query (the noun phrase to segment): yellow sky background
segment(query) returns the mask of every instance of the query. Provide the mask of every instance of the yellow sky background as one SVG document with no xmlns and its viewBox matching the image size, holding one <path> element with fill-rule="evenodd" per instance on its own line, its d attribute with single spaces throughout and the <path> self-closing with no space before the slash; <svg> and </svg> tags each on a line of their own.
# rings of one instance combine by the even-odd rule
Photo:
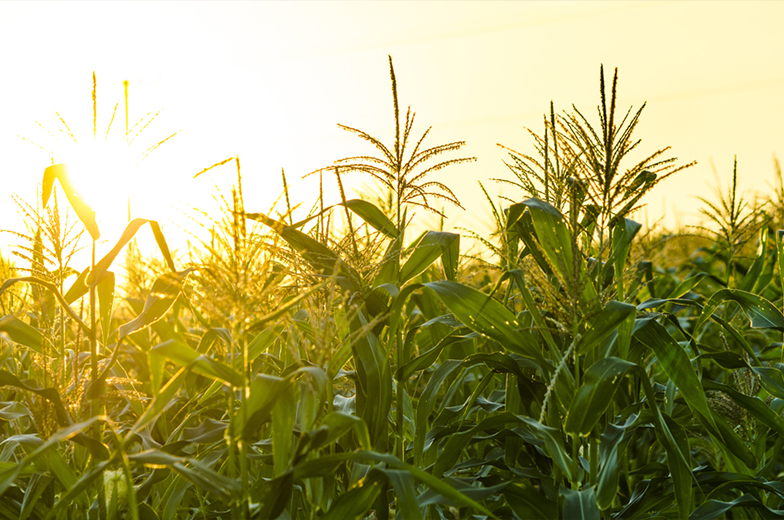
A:
<svg viewBox="0 0 784 520">
<path fill-rule="evenodd" d="M 139 138 L 140 151 L 177 130 L 179 134 L 151 155 L 132 179 L 110 163 L 100 181 L 105 204 L 98 217 L 107 219 L 100 247 L 108 249 L 120 234 L 125 211 L 123 192 L 135 192 L 134 215 L 162 219 L 166 236 L 179 247 L 188 207 L 209 208 L 215 182 L 224 188 L 236 173 L 228 167 L 193 180 L 195 172 L 235 154 L 241 157 L 247 210 L 266 211 L 281 191 L 280 169 L 284 167 L 294 190 L 293 200 L 313 204 L 316 179 L 300 177 L 339 158 L 373 151 L 366 143 L 337 128 L 337 123 L 360 128 L 390 143 L 394 136 L 387 56 L 393 55 L 401 104 L 417 112 L 416 136 L 433 125 L 427 144 L 434 145 L 465 139 L 464 155 L 479 157 L 477 162 L 445 170 L 435 177 L 452 187 L 468 212 L 449 211 L 449 224 L 484 231 L 490 215 L 476 183 L 481 180 L 492 194 L 521 195 L 488 179 L 510 176 L 497 142 L 527 153 L 534 150 L 525 126 L 541 132 L 541 116 L 553 100 L 558 111 L 575 105 L 592 118 L 596 113 L 599 65 L 619 69 L 619 109 L 648 103 L 636 133 L 646 153 L 668 145 L 681 162 L 698 161 L 698 166 L 666 181 L 647 199 L 649 221 L 664 215 L 670 225 L 697 223 L 698 195 L 711 197 L 713 160 L 725 188 L 737 154 L 742 189 L 766 192 L 773 183 L 773 154 L 784 155 L 784 31 L 784 2 L 559 2 L 109 2 L 0 2 L 0 228 L 20 228 L 12 192 L 31 202 L 51 155 L 20 139 L 24 136 L 50 150 L 60 146 L 46 131 L 59 135 L 58 111 L 81 142 L 92 140 L 91 73 L 98 77 L 98 130 L 105 133 L 115 102 L 121 102 L 112 133 L 122 134 L 122 80 L 129 80 L 131 126 L 150 111 L 164 110 Z M 0 249 L 7 255 L 10 236 L 0 236 Z M 432 216 L 421 215 L 425 222 L 437 222 Z M 337 202 L 336 190 L 327 192 Z"/>
</svg>

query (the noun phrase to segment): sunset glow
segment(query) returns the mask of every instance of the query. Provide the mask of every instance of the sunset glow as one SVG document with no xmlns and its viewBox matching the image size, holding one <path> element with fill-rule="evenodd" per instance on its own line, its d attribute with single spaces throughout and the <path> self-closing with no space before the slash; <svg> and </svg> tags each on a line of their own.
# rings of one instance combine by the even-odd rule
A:
<svg viewBox="0 0 784 520">
<path fill-rule="evenodd" d="M 403 1 L 68 1 L 0 1 L 0 456 L 0 519 L 221 520 L 676 519 L 784 518 L 784 178 L 778 158 L 784 157 L 784 1 Z"/>
</svg>

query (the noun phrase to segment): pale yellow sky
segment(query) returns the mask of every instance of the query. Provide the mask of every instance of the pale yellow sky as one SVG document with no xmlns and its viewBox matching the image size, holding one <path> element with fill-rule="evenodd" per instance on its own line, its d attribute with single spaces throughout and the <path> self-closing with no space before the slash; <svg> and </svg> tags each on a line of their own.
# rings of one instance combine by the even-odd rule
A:
<svg viewBox="0 0 784 520">
<path fill-rule="evenodd" d="M 113 167 L 105 172 L 107 224 L 102 229 L 107 249 L 121 232 L 124 190 L 137 190 L 137 216 L 180 219 L 187 206 L 208 207 L 214 181 L 225 187 L 235 172 L 228 168 L 192 181 L 192 175 L 209 165 L 238 153 L 243 165 L 247 209 L 264 212 L 281 190 L 280 169 L 284 167 L 295 189 L 294 198 L 312 204 L 314 179 L 299 180 L 305 174 L 345 156 L 372 152 L 364 142 L 336 128 L 338 123 L 361 128 L 389 143 L 394 136 L 386 54 L 394 57 L 401 103 L 417 111 L 416 135 L 433 125 L 428 144 L 466 140 L 465 155 L 478 156 L 478 162 L 444 171 L 438 178 L 450 185 L 469 211 L 451 213 L 450 224 L 482 230 L 489 216 L 484 200 L 476 196 L 480 179 L 494 196 L 503 191 L 488 178 L 509 176 L 498 142 L 521 151 L 534 150 L 524 126 L 540 131 L 542 115 L 552 98 L 558 110 L 576 106 L 593 117 L 598 99 L 598 69 L 619 67 L 620 109 L 649 102 L 636 133 L 648 153 L 667 145 L 682 162 L 697 160 L 700 165 L 664 183 L 649 198 L 648 214 L 693 224 L 698 206 L 695 195 L 710 196 L 712 158 L 725 185 L 737 153 L 742 187 L 763 192 L 773 180 L 772 155 L 784 155 L 784 34 L 780 29 L 784 3 L 778 2 L 403 2 L 109 2 L 0 2 L 0 182 L 0 229 L 19 226 L 10 193 L 31 201 L 50 155 L 19 139 L 26 136 L 61 156 L 57 142 L 35 123 L 56 134 L 60 129 L 55 111 L 59 111 L 80 141 L 90 141 L 92 131 L 91 72 L 98 75 L 98 129 L 105 132 L 115 103 L 122 100 L 122 80 L 129 79 L 131 125 L 149 111 L 164 111 L 139 138 L 139 151 L 177 130 L 180 134 L 153 153 L 129 188 Z M 173 224 L 163 222 L 171 237 L 181 233 Z M 124 118 L 118 113 L 115 130 L 120 134 Z M 0 246 L 6 254 L 8 237 L 0 235 Z M 503 187 L 504 195 L 519 195 Z"/>
</svg>

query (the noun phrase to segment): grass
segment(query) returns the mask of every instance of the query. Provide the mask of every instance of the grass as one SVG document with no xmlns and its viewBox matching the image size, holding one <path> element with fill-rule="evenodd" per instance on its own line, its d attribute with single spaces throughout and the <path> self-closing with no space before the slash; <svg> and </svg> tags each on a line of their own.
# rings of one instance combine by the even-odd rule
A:
<svg viewBox="0 0 784 520">
<path fill-rule="evenodd" d="M 416 208 L 443 213 L 434 202 L 460 203 L 447 185 L 426 179 L 429 173 L 473 158 L 454 158 L 463 142 L 424 148 L 424 138 L 413 142 L 413 112 L 401 117 L 393 64 L 389 60 L 396 134 L 391 145 L 352 127 L 343 127 L 371 144 L 380 155 L 356 155 L 314 172 L 321 182 L 339 182 L 340 199 L 331 204 L 321 195 L 306 218 L 295 222 L 286 176 L 279 204 L 261 213 L 243 195 L 239 156 L 212 166 L 237 169 L 237 180 L 228 191 L 215 190 L 223 211 L 194 219 L 199 228 L 186 255 L 173 256 L 156 221 L 133 220 L 110 253 L 86 266 L 70 266 L 80 233 L 93 225 L 90 209 L 70 200 L 79 222 L 65 221 L 56 194 L 42 210 L 18 200 L 30 226 L 14 261 L 0 260 L 0 518 L 192 519 L 501 518 L 631 519 L 657 517 L 691 519 L 783 517 L 784 378 L 780 340 L 784 331 L 781 234 L 776 232 L 781 196 L 767 202 L 768 212 L 744 206 L 735 184 L 704 210 L 711 223 L 688 237 L 643 230 L 631 217 L 646 191 L 683 168 L 660 149 L 626 166 L 642 110 L 617 115 L 617 70 L 608 96 L 602 69 L 597 126 L 577 110 L 557 115 L 551 104 L 543 137 L 532 133 L 534 153 L 510 151 L 509 168 L 521 196 L 490 203 L 495 225 L 493 234 L 464 233 L 486 246 L 486 257 L 462 256 L 460 235 L 437 229 L 406 237 Z M 352 173 L 369 176 L 382 187 L 360 199 L 350 199 L 341 180 Z M 142 258 L 132 238 L 149 227 L 160 250 L 156 260 Z M 126 247 L 127 284 L 120 288 L 112 271 Z M 68 171 L 59 167 L 44 184 L 69 184 Z"/>
</svg>

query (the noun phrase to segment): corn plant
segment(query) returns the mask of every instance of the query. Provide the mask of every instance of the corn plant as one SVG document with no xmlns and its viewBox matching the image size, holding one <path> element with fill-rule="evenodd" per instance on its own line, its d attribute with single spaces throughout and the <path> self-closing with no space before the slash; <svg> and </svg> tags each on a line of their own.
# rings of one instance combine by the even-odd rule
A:
<svg viewBox="0 0 784 520">
<path fill-rule="evenodd" d="M 336 180 L 341 198 L 330 205 L 322 191 L 308 216 L 298 221 L 284 172 L 284 210 L 247 211 L 238 156 L 211 166 L 237 168 L 230 191 L 215 190 L 221 213 L 196 217 L 205 233 L 194 233 L 186 263 L 171 254 L 157 222 L 134 219 L 108 254 L 80 270 L 68 266 L 68 226 L 58 221 L 56 183 L 62 186 L 83 229 L 96 238 L 99 220 L 71 188 L 68 167 L 53 164 L 44 171 L 43 211 L 20 205 L 33 218 L 19 257 L 29 272 L 2 273 L 0 339 L 0 518 L 180 519 L 541 518 L 588 519 L 784 518 L 781 448 L 784 444 L 784 369 L 780 342 L 784 316 L 774 303 L 784 299 L 783 239 L 758 212 L 747 218 L 737 198 L 707 207 L 718 227 L 698 238 L 705 248 L 678 250 L 674 238 L 645 232 L 629 215 L 653 185 L 681 168 L 657 152 L 623 171 L 620 160 L 637 145 L 631 136 L 641 112 L 616 122 L 617 74 L 608 101 L 600 75 L 599 126 L 595 128 L 577 111 L 556 118 L 553 105 L 533 154 L 512 153 L 510 165 L 524 197 L 491 204 L 495 227 L 491 234 L 469 233 L 496 258 L 460 256 L 460 235 L 433 229 L 406 240 L 414 208 L 433 210 L 437 200 L 460 204 L 446 185 L 426 178 L 431 172 L 471 159 L 428 160 L 461 149 L 461 142 L 423 149 L 424 136 L 412 145 L 413 114 L 400 118 L 396 76 L 389 58 L 396 131 L 393 146 L 356 129 L 344 127 L 372 144 L 381 155 L 351 157 L 317 172 L 320 182 Z M 379 193 L 352 200 L 342 182 L 350 174 L 368 175 L 382 186 Z M 154 232 L 161 260 L 143 260 L 132 240 L 145 224 Z M 130 248 L 126 288 L 116 287 L 113 266 L 123 249 Z M 114 291 L 127 295 L 121 307 Z"/>
</svg>

